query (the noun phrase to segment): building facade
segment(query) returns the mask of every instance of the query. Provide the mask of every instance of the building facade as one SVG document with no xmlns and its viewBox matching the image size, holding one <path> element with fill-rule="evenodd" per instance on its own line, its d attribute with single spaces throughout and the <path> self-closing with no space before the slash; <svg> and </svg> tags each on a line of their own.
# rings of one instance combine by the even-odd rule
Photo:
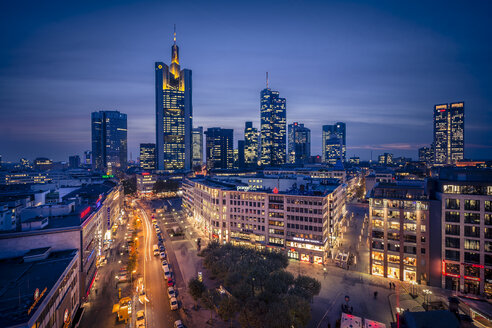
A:
<svg viewBox="0 0 492 328">
<path fill-rule="evenodd" d="M 253 122 L 245 122 L 244 137 L 244 159 L 246 167 L 254 167 L 258 165 L 258 130 L 253 127 Z"/>
<path fill-rule="evenodd" d="M 202 231 L 212 240 L 262 249 L 269 249 L 286 253 L 288 257 L 302 261 L 321 264 L 330 257 L 331 248 L 336 239 L 334 232 L 336 226 L 342 217 L 345 209 L 345 189 L 343 183 L 310 185 L 314 180 L 297 177 L 290 179 L 265 179 L 260 176 L 239 177 L 235 182 L 232 177 L 225 181 L 208 178 L 198 178 L 186 179 L 183 184 L 183 207 L 190 223 Z M 306 182 L 304 191 L 292 189 L 295 183 Z"/>
<path fill-rule="evenodd" d="M 338 122 L 333 125 L 323 125 L 322 130 L 322 161 L 329 164 L 334 165 L 340 160 L 343 164 L 346 159 L 346 124 L 342 122 Z"/>
<path fill-rule="evenodd" d="M 439 165 L 447 165 L 456 163 L 464 158 L 464 102 L 459 102 L 457 103 L 443 104 L 434 106 L 434 140 L 433 144 L 434 148 L 434 164 Z"/>
<path fill-rule="evenodd" d="M 201 166 L 203 163 L 203 127 L 196 127 L 198 128 L 193 128 L 193 146 L 192 144 L 193 150 L 192 163 L 193 167 L 197 166 Z"/>
<path fill-rule="evenodd" d="M 267 88 L 261 91 L 260 98 L 260 120 L 261 124 L 260 129 L 260 164 L 263 166 L 278 166 L 286 163 L 286 144 L 287 140 L 286 135 L 286 102 L 285 98 L 280 98 L 278 91 L 274 91 L 268 88 L 268 85 Z"/>
<path fill-rule="evenodd" d="M 452 290 L 470 294 L 492 296 L 492 171 L 485 169 L 440 169 L 436 195 L 441 207 L 441 248 L 442 268 L 441 287 Z"/>
<path fill-rule="evenodd" d="M 311 154 L 311 131 L 302 124 L 297 122 L 288 125 L 288 162 L 294 164 L 304 164 L 308 162 L 310 158 Z"/>
<path fill-rule="evenodd" d="M 192 71 L 187 69 L 181 70 L 179 59 L 179 49 L 176 43 L 176 33 L 174 33 L 174 43 L 172 47 L 172 56 L 171 65 L 167 65 L 162 62 L 155 62 L 155 86 L 156 108 L 156 147 L 157 169 L 166 171 L 187 170 L 191 170 L 192 160 Z"/>
<path fill-rule="evenodd" d="M 157 180 L 157 176 L 154 174 L 147 172 L 143 172 L 141 173 L 136 175 L 137 191 L 139 195 L 148 195 L 152 194 L 153 190 L 153 188 Z"/>
<path fill-rule="evenodd" d="M 140 144 L 140 168 L 143 170 L 148 170 L 148 171 L 157 169 L 156 168 L 156 161 L 155 144 L 151 143 L 144 143 Z"/>
<path fill-rule="evenodd" d="M 423 147 L 419 148 L 418 153 L 419 157 L 419 161 L 424 162 L 427 164 L 431 164 L 433 163 L 434 155 L 432 146 L 430 147 Z"/>
<path fill-rule="evenodd" d="M 378 183 L 373 189 L 370 194 L 369 218 L 370 244 L 370 274 L 387 277 L 409 282 L 413 281 L 420 284 L 428 284 L 430 280 L 430 271 L 429 226 L 430 214 L 429 210 L 430 200 L 425 182 L 403 181 L 392 183 Z"/>
<path fill-rule="evenodd" d="M 91 116 L 92 132 L 92 163 L 93 169 L 111 174 L 115 171 L 124 171 L 127 167 L 127 115 L 116 111 L 101 111 L 97 112 L 93 112 Z"/>
<path fill-rule="evenodd" d="M 378 159 L 378 163 L 381 165 L 385 166 L 393 164 L 393 154 L 389 153 L 384 153 L 380 155 L 379 155 Z"/>
<path fill-rule="evenodd" d="M 206 147 L 207 165 L 207 169 L 232 169 L 234 164 L 234 158 L 233 154 L 234 150 L 233 145 L 233 129 L 224 129 L 217 127 L 213 128 L 209 128 L 205 131 L 206 139 Z"/>
</svg>

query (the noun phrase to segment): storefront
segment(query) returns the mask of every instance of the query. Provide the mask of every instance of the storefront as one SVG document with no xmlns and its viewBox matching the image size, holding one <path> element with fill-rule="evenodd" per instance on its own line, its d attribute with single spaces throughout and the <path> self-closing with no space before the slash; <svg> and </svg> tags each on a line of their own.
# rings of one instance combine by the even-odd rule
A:
<svg viewBox="0 0 492 328">
<path fill-rule="evenodd" d="M 416 267 L 409 266 L 405 266 L 404 269 L 404 281 L 408 282 L 415 281 L 416 283 Z"/>
<path fill-rule="evenodd" d="M 304 262 L 310 262 L 310 256 L 307 254 L 301 254 L 301 261 Z"/>
<path fill-rule="evenodd" d="M 387 277 L 389 278 L 400 279 L 400 268 L 398 267 L 388 266 L 387 271 Z"/>
<path fill-rule="evenodd" d="M 373 275 L 384 276 L 384 266 L 381 261 L 373 261 L 372 265 L 371 272 Z"/>
<path fill-rule="evenodd" d="M 464 284 L 464 292 L 466 293 L 478 295 L 480 294 L 480 278 L 470 277 L 465 277 Z"/>
<path fill-rule="evenodd" d="M 294 249 L 289 249 L 287 254 L 288 258 L 299 260 L 299 252 L 298 252 Z"/>
</svg>

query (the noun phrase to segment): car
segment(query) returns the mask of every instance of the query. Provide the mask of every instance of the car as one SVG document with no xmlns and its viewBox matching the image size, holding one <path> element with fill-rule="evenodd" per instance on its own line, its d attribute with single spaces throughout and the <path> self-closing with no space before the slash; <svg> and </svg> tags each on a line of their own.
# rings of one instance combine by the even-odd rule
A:
<svg viewBox="0 0 492 328">
<path fill-rule="evenodd" d="M 170 300 L 170 306 L 171 310 L 177 310 L 178 308 L 178 302 L 176 298 L 174 297 L 173 296 Z"/>
<path fill-rule="evenodd" d="M 168 265 L 168 264 L 167 260 L 162 260 L 162 266 Z"/>
<path fill-rule="evenodd" d="M 145 317 L 144 310 L 142 310 L 137 312 L 137 316 L 136 327 L 139 328 L 145 328 Z"/>
<path fill-rule="evenodd" d="M 172 278 L 173 277 L 169 277 L 167 281 L 168 286 L 169 288 L 174 287 L 174 282 Z"/>
<path fill-rule="evenodd" d="M 174 323 L 174 328 L 184 328 L 184 326 L 181 320 L 176 320 Z"/>
<path fill-rule="evenodd" d="M 164 271 L 164 275 L 166 280 L 171 279 L 171 272 L 169 271 Z"/>
<path fill-rule="evenodd" d="M 160 259 L 162 260 L 167 258 L 165 257 L 167 257 L 165 252 L 161 252 L 160 255 Z"/>
<path fill-rule="evenodd" d="M 161 252 L 165 252 L 165 248 L 162 244 L 161 246 L 160 244 L 159 249 Z"/>
<path fill-rule="evenodd" d="M 170 286 L 168 289 L 168 297 L 171 298 L 176 297 L 176 292 L 173 287 Z"/>
</svg>

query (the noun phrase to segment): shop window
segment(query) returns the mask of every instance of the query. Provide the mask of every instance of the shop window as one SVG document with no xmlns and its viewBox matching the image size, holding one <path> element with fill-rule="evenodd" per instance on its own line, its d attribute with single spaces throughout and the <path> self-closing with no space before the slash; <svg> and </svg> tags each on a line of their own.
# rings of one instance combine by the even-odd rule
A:
<svg viewBox="0 0 492 328">
<path fill-rule="evenodd" d="M 416 262 L 417 262 L 416 258 L 412 257 L 404 257 L 403 261 L 405 265 L 407 265 L 416 266 Z"/>
<path fill-rule="evenodd" d="M 464 272 L 465 276 L 478 277 L 480 277 L 480 270 L 478 267 L 469 265 L 464 265 Z"/>
<path fill-rule="evenodd" d="M 400 263 L 400 256 L 396 255 L 387 254 L 389 255 L 387 256 L 388 262 L 393 263 Z"/>
<path fill-rule="evenodd" d="M 405 268 L 404 273 L 404 281 L 410 282 L 411 281 L 416 281 L 416 273 L 415 271 L 407 270 Z"/>
<path fill-rule="evenodd" d="M 460 273 L 460 266 L 459 264 L 447 263 L 445 265 L 445 272 L 448 273 L 459 275 Z"/>
<path fill-rule="evenodd" d="M 400 279 L 400 269 L 398 268 L 388 267 L 387 270 L 387 277 L 390 278 Z"/>
<path fill-rule="evenodd" d="M 372 274 L 374 275 L 383 276 L 384 274 L 384 266 L 380 265 L 373 264 L 371 270 Z"/>
<path fill-rule="evenodd" d="M 376 260 L 380 260 L 380 261 L 384 260 L 384 253 L 380 252 L 372 252 L 372 259 Z"/>
</svg>

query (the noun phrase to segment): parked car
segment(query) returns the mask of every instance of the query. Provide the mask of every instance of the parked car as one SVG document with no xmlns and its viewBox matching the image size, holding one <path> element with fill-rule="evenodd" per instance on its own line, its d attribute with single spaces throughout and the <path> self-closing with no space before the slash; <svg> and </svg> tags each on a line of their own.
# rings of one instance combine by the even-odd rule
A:
<svg viewBox="0 0 492 328">
<path fill-rule="evenodd" d="M 176 320 L 174 323 L 174 328 L 184 328 L 184 326 L 181 320 Z"/>
<path fill-rule="evenodd" d="M 171 310 L 177 310 L 178 308 L 178 302 L 176 298 L 174 297 L 170 299 L 170 306 Z"/>
<path fill-rule="evenodd" d="M 170 278 L 167 278 L 167 283 L 169 288 L 174 287 L 174 279 L 173 281 L 172 277 L 168 277 Z"/>
<path fill-rule="evenodd" d="M 171 298 L 176 297 L 176 292 L 173 287 L 169 287 L 168 290 L 168 297 Z"/>
<path fill-rule="evenodd" d="M 161 252 L 160 255 L 160 259 L 162 260 L 167 258 L 165 257 L 167 257 L 165 252 Z"/>
<path fill-rule="evenodd" d="M 137 316 L 136 327 L 139 328 L 145 328 L 145 319 L 144 310 L 142 310 L 137 312 Z"/>
</svg>

